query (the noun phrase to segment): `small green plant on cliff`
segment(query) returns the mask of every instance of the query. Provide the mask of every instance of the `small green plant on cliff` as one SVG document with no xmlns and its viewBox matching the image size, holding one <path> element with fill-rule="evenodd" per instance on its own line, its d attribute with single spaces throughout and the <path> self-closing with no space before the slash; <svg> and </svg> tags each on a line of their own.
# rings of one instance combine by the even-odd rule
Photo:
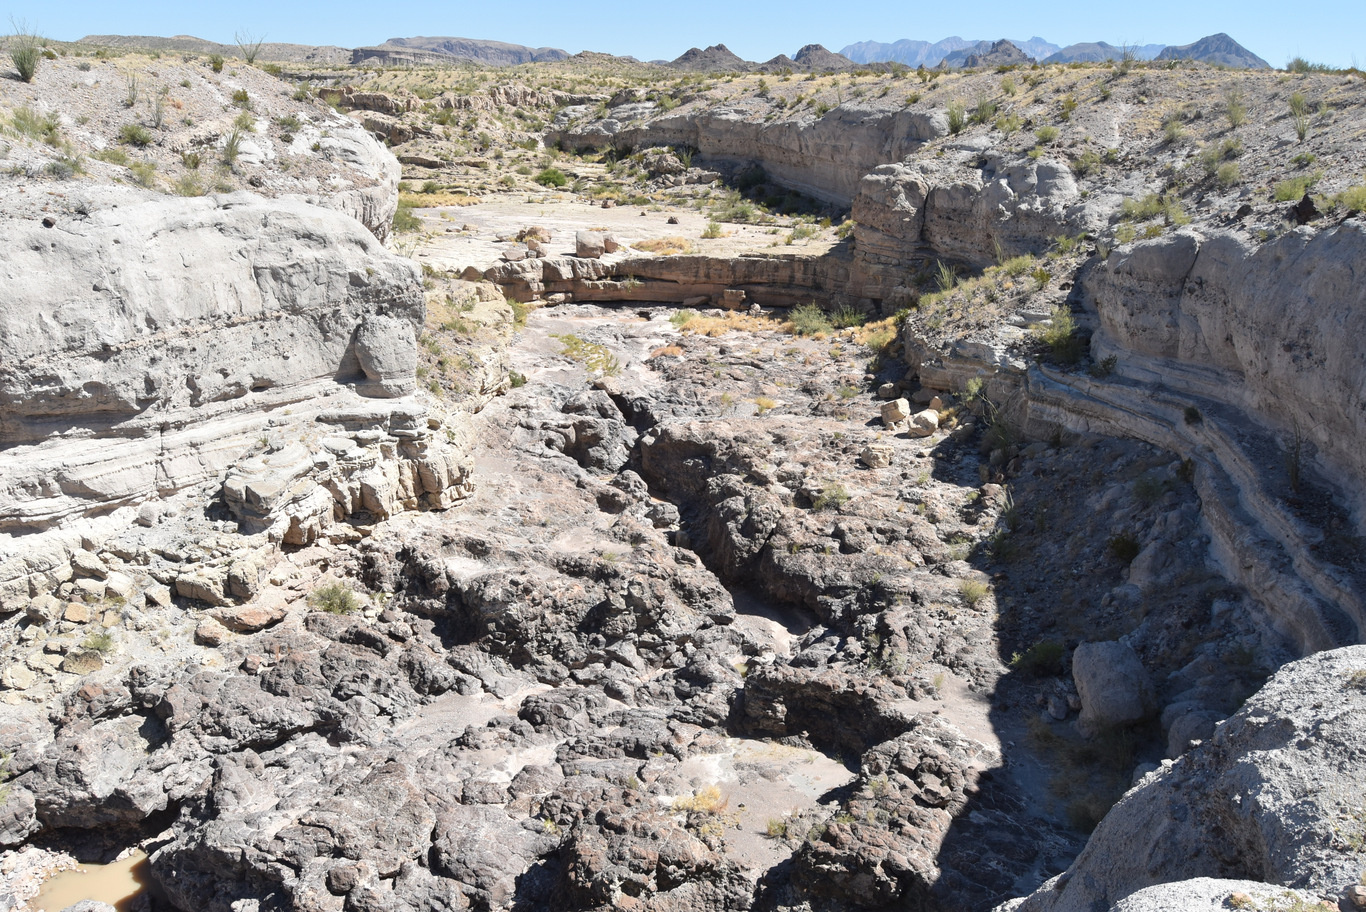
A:
<svg viewBox="0 0 1366 912">
<path fill-rule="evenodd" d="M 817 511 L 836 510 L 850 499 L 850 495 L 845 487 L 840 483 L 833 480 L 824 484 L 821 492 L 812 502 L 812 508 Z"/>
<path fill-rule="evenodd" d="M 21 106 L 11 115 L 10 122 L 14 130 L 21 135 L 36 139 L 54 148 L 61 144 L 60 128 L 58 120 L 52 115 L 41 114 L 26 106 Z"/>
<path fill-rule="evenodd" d="M 1048 325 L 1040 327 L 1037 331 L 1038 338 L 1048 349 L 1053 359 L 1062 364 L 1073 364 L 1080 360 L 1082 353 L 1082 344 L 1076 333 L 1076 324 L 1069 307 L 1060 305 L 1053 309 Z"/>
<path fill-rule="evenodd" d="M 312 591 L 307 598 L 308 605 L 315 610 L 333 614 L 344 615 L 354 613 L 359 607 L 359 599 L 354 591 L 341 582 L 335 582 L 320 587 Z"/>
<path fill-rule="evenodd" d="M 971 608 L 976 608 L 988 594 L 988 587 L 985 582 L 973 579 L 964 579 L 959 582 L 958 590 L 960 597 L 966 607 Z"/>
<path fill-rule="evenodd" d="M 1133 535 L 1126 533 L 1120 533 L 1110 537 L 1107 543 L 1107 551 L 1123 564 L 1127 566 L 1136 558 L 1141 549 L 1141 545 Z"/>
<path fill-rule="evenodd" d="M 1292 202 L 1300 200 L 1323 176 L 1323 171 L 1316 171 L 1308 175 L 1302 175 L 1276 183 L 1273 188 L 1273 196 L 1276 202 Z"/>
<path fill-rule="evenodd" d="M 144 147 L 150 144 L 153 138 L 149 130 L 139 124 L 125 124 L 120 128 L 119 135 L 120 141 L 126 144 Z"/>
<path fill-rule="evenodd" d="M 114 641 L 112 635 L 106 631 L 99 631 L 89 635 L 81 644 L 84 649 L 96 652 L 102 655 L 109 653 L 114 648 Z"/>
<path fill-rule="evenodd" d="M 400 199 L 393 218 L 392 226 L 394 233 L 412 232 L 421 229 L 421 221 L 413 212 L 414 207 L 411 202 Z"/>
<path fill-rule="evenodd" d="M 1024 653 L 1014 652 L 1008 664 L 1012 669 L 1034 677 L 1044 677 L 1061 673 L 1061 661 L 1064 651 L 1063 643 L 1055 640 L 1041 640 L 1031 645 Z"/>
<path fill-rule="evenodd" d="M 214 73 L 221 73 L 224 65 L 224 58 L 218 54 L 211 54 L 208 59 L 211 68 Z"/>
</svg>

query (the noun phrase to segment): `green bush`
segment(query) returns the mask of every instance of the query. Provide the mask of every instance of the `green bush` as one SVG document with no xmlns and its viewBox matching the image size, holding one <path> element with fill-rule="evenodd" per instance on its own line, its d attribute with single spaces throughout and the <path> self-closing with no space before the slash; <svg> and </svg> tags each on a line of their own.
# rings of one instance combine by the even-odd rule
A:
<svg viewBox="0 0 1366 912">
<path fill-rule="evenodd" d="M 1059 132 L 1057 128 L 1050 125 L 1044 125 L 1036 130 L 1035 135 L 1038 142 L 1043 145 L 1047 145 L 1053 142 L 1058 138 Z"/>
<path fill-rule="evenodd" d="M 153 139 L 151 132 L 140 124 L 125 124 L 120 128 L 119 135 L 120 141 L 126 144 L 144 147 L 150 144 Z"/>
<path fill-rule="evenodd" d="M 400 199 L 392 220 L 392 229 L 396 233 L 410 232 L 420 230 L 421 226 L 421 219 L 414 214 L 412 202 Z"/>
<path fill-rule="evenodd" d="M 813 302 L 792 309 L 789 318 L 794 334 L 802 336 L 807 336 L 831 332 L 834 328 L 824 311 Z"/>
<path fill-rule="evenodd" d="M 1076 324 L 1069 308 L 1065 305 L 1059 305 L 1052 311 L 1049 325 L 1039 329 L 1038 334 L 1040 339 L 1048 348 L 1053 359 L 1062 364 L 1073 364 L 1080 360 L 1082 353 L 1081 342 L 1076 333 Z"/>
<path fill-rule="evenodd" d="M 341 582 L 334 582 L 312 591 L 307 598 L 308 605 L 315 610 L 341 615 L 354 613 L 360 606 L 359 599 L 354 591 Z"/>
<path fill-rule="evenodd" d="M 1034 677 L 1043 677 L 1061 673 L 1061 661 L 1064 651 L 1063 643 L 1053 640 L 1041 640 L 1030 647 L 1023 653 L 1014 653 L 1009 663 L 1011 668 Z"/>
<path fill-rule="evenodd" d="M 250 109 L 251 103 L 249 93 L 244 89 L 238 89 L 232 93 L 231 100 L 233 104 L 244 109 Z"/>
<path fill-rule="evenodd" d="M 841 483 L 832 481 L 823 485 L 822 491 L 812 502 L 813 509 L 817 511 L 832 510 L 837 509 L 849 500 L 850 496 L 847 490 Z"/>
<path fill-rule="evenodd" d="M 1322 177 L 1322 171 L 1317 171 L 1312 174 L 1300 176 L 1276 183 L 1273 188 L 1274 199 L 1278 202 L 1292 202 L 1300 200 Z"/>
<path fill-rule="evenodd" d="M 1107 545 L 1107 551 L 1123 564 L 1128 565 L 1137 557 L 1141 549 L 1139 542 L 1131 535 L 1127 533 L 1121 533 L 1109 538 Z"/>
<path fill-rule="evenodd" d="M 155 181 L 156 167 L 154 163 L 149 161 L 138 161 L 128 166 L 130 174 L 136 183 L 146 188 L 154 187 Z"/>
<path fill-rule="evenodd" d="M 958 588 L 960 597 L 965 605 L 969 608 L 976 608 L 988 593 L 989 589 L 985 582 L 973 579 L 961 579 Z"/>
<path fill-rule="evenodd" d="M 558 169 L 553 167 L 547 167 L 534 177 L 535 182 L 547 187 L 553 187 L 557 188 L 566 186 L 568 182 L 566 175 Z"/>
<path fill-rule="evenodd" d="M 61 142 L 59 123 L 52 115 L 41 114 L 26 106 L 20 106 L 11 116 L 11 124 L 15 131 L 22 135 L 37 139 L 50 146 L 57 147 Z"/>
<path fill-rule="evenodd" d="M 21 80 L 26 83 L 31 83 L 35 77 L 42 54 L 41 39 L 20 24 L 10 42 L 9 54 Z"/>
<path fill-rule="evenodd" d="M 948 104 L 946 114 L 950 133 L 956 135 L 961 131 L 966 123 L 966 111 L 962 102 L 956 99 L 952 99 Z"/>
<path fill-rule="evenodd" d="M 209 61 L 211 68 L 214 73 L 221 73 L 224 66 L 224 58 L 218 54 L 211 54 L 209 57 Z"/>
</svg>

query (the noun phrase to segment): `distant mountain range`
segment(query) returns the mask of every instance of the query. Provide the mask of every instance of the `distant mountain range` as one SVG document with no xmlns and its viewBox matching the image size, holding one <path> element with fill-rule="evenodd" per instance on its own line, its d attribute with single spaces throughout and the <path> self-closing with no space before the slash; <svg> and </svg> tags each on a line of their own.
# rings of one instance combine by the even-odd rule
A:
<svg viewBox="0 0 1366 912">
<path fill-rule="evenodd" d="M 989 52 L 993 42 L 982 40 L 966 40 L 957 36 L 952 36 L 936 42 L 907 39 L 902 39 L 889 44 L 875 41 L 867 41 L 849 45 L 839 52 L 856 63 L 897 62 L 914 67 L 920 66 L 933 67 L 940 65 L 951 53 L 962 52 L 961 59 L 976 51 Z M 1035 37 L 1028 40 L 1011 40 L 1012 44 L 1027 55 L 1036 59 L 1061 51 L 1060 47 L 1041 38 Z"/>
<path fill-rule="evenodd" d="M 1164 59 L 1190 59 L 1232 67 L 1267 68 L 1269 64 L 1221 32 L 1188 45 L 1174 46 L 1151 44 L 1122 48 L 1103 42 L 1090 42 L 1061 47 L 1036 36 L 1026 41 L 1014 40 L 1008 42 L 1029 57 L 1044 63 L 1094 62 L 1120 59 L 1127 48 L 1137 60 Z M 966 40 L 956 35 L 937 42 L 904 39 L 889 43 L 867 41 L 851 44 L 839 52 L 856 63 L 896 62 L 911 66 L 936 67 L 942 65 L 961 68 L 975 54 L 979 60 L 995 60 L 1002 52 L 1001 41 Z"/>
<path fill-rule="evenodd" d="M 566 51 L 554 48 L 533 48 L 503 42 L 452 37 L 390 38 L 381 45 L 351 49 L 329 46 L 316 47 L 281 43 L 262 43 L 258 58 L 265 61 L 343 64 L 417 65 L 469 62 L 492 66 L 505 66 L 548 60 L 561 60 L 570 56 Z M 241 55 L 239 46 L 218 43 L 191 36 L 177 36 L 170 38 L 151 36 L 90 35 L 80 39 L 80 43 L 111 47 L 130 47 L 204 54 Z"/>
<path fill-rule="evenodd" d="M 787 69 L 798 71 L 835 71 L 853 68 L 857 64 L 845 56 L 834 53 L 819 44 L 810 44 L 803 47 L 792 57 L 781 54 L 761 64 L 747 61 L 732 52 L 722 43 L 702 49 L 693 47 L 672 61 L 664 62 L 669 66 L 684 70 L 708 72 L 743 72 L 755 70 L 766 72 L 775 72 Z"/>
<path fill-rule="evenodd" d="M 1126 49 L 1137 59 L 1190 59 L 1229 67 L 1270 68 L 1266 62 L 1221 32 L 1184 46 L 1147 45 L 1123 48 L 1097 41 L 1061 47 L 1036 36 L 1027 40 L 969 41 L 955 35 L 937 42 L 904 39 L 890 43 L 867 41 L 849 45 L 837 54 L 818 44 L 808 44 L 791 57 L 782 54 L 762 64 L 746 61 L 720 43 L 704 49 L 693 48 L 671 61 L 657 61 L 680 69 L 715 72 L 834 71 L 878 63 L 900 63 L 911 67 L 972 67 L 1020 64 L 1037 60 L 1047 63 L 1094 62 L 1120 59 Z M 263 43 L 259 50 L 260 60 L 330 64 L 433 65 L 467 62 L 489 66 L 505 66 L 567 59 L 571 54 L 559 48 L 535 48 L 497 41 L 450 37 L 399 37 L 371 46 L 352 49 L 280 43 Z M 238 47 L 185 35 L 173 37 L 94 35 L 80 39 L 81 43 L 112 47 L 132 47 L 227 56 L 241 54 Z"/>
</svg>

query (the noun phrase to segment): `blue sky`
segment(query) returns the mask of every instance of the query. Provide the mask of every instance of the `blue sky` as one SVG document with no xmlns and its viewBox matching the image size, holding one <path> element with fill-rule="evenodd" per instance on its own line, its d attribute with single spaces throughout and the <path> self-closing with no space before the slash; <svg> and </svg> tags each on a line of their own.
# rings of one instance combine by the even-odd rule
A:
<svg viewBox="0 0 1366 912">
<path fill-rule="evenodd" d="M 975 38 L 1039 36 L 1061 45 L 1082 41 L 1183 44 L 1222 30 L 1276 67 L 1295 55 L 1339 66 L 1366 65 L 1366 4 L 1359 0 L 1288 4 L 1257 0 L 1144 0 L 1134 3 L 1060 2 L 1044 4 L 997 0 L 962 3 L 848 2 L 699 0 L 683 3 L 584 3 L 519 0 L 505 3 L 421 0 L 376 3 L 371 0 L 238 0 L 228 3 L 146 0 L 136 3 L 100 0 L 0 0 L 0 27 L 15 19 L 53 38 L 72 40 L 88 34 L 184 34 L 231 43 L 235 32 L 248 30 L 274 41 L 352 47 L 401 36 L 438 35 L 500 40 L 520 44 L 670 59 L 695 46 L 723 43 L 746 59 L 761 60 L 816 42 L 835 50 L 859 40 L 938 39 L 952 35 Z"/>
</svg>

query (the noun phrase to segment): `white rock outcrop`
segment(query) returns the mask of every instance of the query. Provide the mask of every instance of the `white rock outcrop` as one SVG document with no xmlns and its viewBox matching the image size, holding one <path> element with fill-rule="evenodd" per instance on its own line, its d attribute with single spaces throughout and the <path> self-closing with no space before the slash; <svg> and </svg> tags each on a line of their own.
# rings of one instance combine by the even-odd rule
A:
<svg viewBox="0 0 1366 912">
<path fill-rule="evenodd" d="M 420 276 L 414 264 L 389 253 L 361 223 L 340 213 L 296 200 L 269 200 L 246 194 L 191 199 L 154 198 L 107 187 L 90 195 L 87 214 L 62 217 L 52 228 L 12 218 L 0 262 L 7 292 L 0 304 L 0 608 L 15 610 L 71 577 L 70 559 L 94 527 L 108 530 L 113 512 L 151 528 L 164 519 L 156 505 L 201 487 L 204 499 L 220 494 L 244 533 L 266 532 L 276 541 L 307 544 L 347 516 L 367 525 L 400 510 L 448 506 L 470 489 L 464 432 L 415 396 L 416 339 L 425 314 Z"/>
</svg>

